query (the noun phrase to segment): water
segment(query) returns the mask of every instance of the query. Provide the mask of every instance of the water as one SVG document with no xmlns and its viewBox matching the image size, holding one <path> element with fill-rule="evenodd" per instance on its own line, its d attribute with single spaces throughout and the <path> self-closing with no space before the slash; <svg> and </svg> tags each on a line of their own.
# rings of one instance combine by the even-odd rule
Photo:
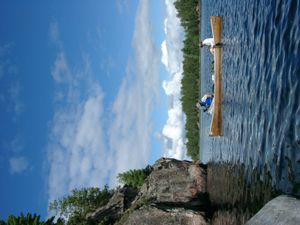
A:
<svg viewBox="0 0 300 225">
<path fill-rule="evenodd" d="M 247 0 L 242 1 L 230 0 L 202 0 L 201 39 L 211 37 L 210 15 L 219 15 L 223 17 L 223 62 L 222 66 L 223 72 L 223 109 L 224 137 L 218 138 L 212 138 L 208 136 L 210 128 L 211 116 L 204 113 L 201 114 L 201 135 L 200 153 L 202 162 L 228 162 L 233 165 L 244 165 L 247 172 L 245 176 L 249 183 L 264 182 L 266 178 L 263 174 L 267 173 L 274 187 L 281 192 L 300 196 L 300 44 L 300 0 Z M 210 73 L 210 66 L 213 58 L 207 49 L 202 49 L 201 54 L 201 95 L 211 91 L 212 82 Z M 259 175 L 254 178 L 251 174 L 255 169 Z"/>
</svg>

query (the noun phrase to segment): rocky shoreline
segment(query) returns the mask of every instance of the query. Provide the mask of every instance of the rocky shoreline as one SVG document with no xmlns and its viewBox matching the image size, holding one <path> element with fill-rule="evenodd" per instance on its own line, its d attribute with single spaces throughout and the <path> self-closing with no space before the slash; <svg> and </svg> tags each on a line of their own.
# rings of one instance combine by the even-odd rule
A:
<svg viewBox="0 0 300 225">
<path fill-rule="evenodd" d="M 211 164 L 205 165 L 198 162 L 183 161 L 167 158 L 160 158 L 153 166 L 147 167 L 151 171 L 140 190 L 127 186 L 118 189 L 108 203 L 108 204 L 87 215 L 87 220 L 94 224 L 105 219 L 120 225 L 149 225 L 155 224 L 168 225 L 177 224 L 188 225 L 197 224 L 201 225 L 216 224 L 244 224 L 267 202 L 279 194 L 272 189 L 271 183 L 260 183 L 249 186 L 243 178 L 243 170 L 239 168 L 240 174 L 234 174 L 234 167 L 229 165 L 217 165 Z M 243 202 L 246 198 L 247 202 Z"/>
<path fill-rule="evenodd" d="M 107 205 L 98 209 L 94 212 L 87 215 L 87 219 L 94 222 L 103 220 L 105 218 L 118 224 L 183 224 L 197 224 L 204 225 L 208 224 L 207 216 L 209 212 L 210 206 L 207 190 L 207 166 L 202 164 L 192 162 L 166 158 L 160 158 L 151 168 L 152 171 L 139 191 L 131 187 L 125 186 L 117 190 Z"/>
</svg>

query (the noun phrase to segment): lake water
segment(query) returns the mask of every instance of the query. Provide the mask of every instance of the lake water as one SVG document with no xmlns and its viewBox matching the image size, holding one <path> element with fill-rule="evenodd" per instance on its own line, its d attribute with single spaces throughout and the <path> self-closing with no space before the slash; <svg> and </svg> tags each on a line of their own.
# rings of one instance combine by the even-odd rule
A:
<svg viewBox="0 0 300 225">
<path fill-rule="evenodd" d="M 215 162 L 222 163 L 227 162 L 233 165 L 241 165 L 246 169 L 245 178 L 250 184 L 266 181 L 265 173 L 271 181 L 273 187 L 282 192 L 300 196 L 300 43 L 300 0 L 246 0 L 242 1 L 230 0 L 202 0 L 201 29 L 201 39 L 212 37 L 210 22 L 210 15 L 219 15 L 223 17 L 223 61 L 222 65 L 223 73 L 223 110 L 224 136 L 219 138 L 209 138 L 211 116 L 201 112 L 200 156 L 203 162 Z M 201 95 L 211 91 L 212 83 L 210 69 L 213 58 L 208 49 L 201 49 Z M 257 172 L 258 176 L 252 177 L 253 171 Z"/>
</svg>

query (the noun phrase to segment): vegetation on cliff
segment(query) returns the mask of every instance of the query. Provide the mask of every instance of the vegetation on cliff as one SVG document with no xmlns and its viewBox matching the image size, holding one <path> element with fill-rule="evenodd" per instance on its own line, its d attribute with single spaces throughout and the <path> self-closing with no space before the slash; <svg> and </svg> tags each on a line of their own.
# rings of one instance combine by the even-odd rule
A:
<svg viewBox="0 0 300 225">
<path fill-rule="evenodd" d="M 95 222 L 87 220 L 87 215 L 93 212 L 97 209 L 101 207 L 106 205 L 110 200 L 115 192 L 115 190 L 107 188 L 109 186 L 105 186 L 102 190 L 96 187 L 77 189 L 72 190 L 70 194 L 61 199 L 52 201 L 49 206 L 49 210 L 53 211 L 61 218 L 67 218 L 67 220 L 63 221 L 62 225 L 94 225 Z M 126 172 L 118 174 L 119 181 L 125 185 L 130 186 L 134 188 L 140 188 L 151 171 L 151 167 L 149 165 L 144 169 L 134 170 L 130 170 Z M 100 225 L 108 225 L 114 223 L 109 219 L 105 218 L 95 224 Z"/>
<path fill-rule="evenodd" d="M 96 187 L 85 188 L 79 189 L 75 189 L 71 191 L 71 194 L 59 200 L 55 200 L 50 203 L 49 209 L 56 212 L 58 216 L 69 219 L 64 224 L 71 225 L 79 225 L 92 224 L 86 220 L 86 215 L 91 212 L 95 211 L 98 208 L 107 204 L 113 194 L 114 190 L 109 190 L 107 186 L 102 190 Z M 105 222 L 107 221 L 103 221 L 103 224 L 110 224 Z"/>
<path fill-rule="evenodd" d="M 183 51 L 183 75 L 181 91 L 182 95 L 182 106 L 183 110 L 186 115 L 186 122 L 185 126 L 187 142 L 186 141 L 187 153 L 193 160 L 199 160 L 199 129 L 198 125 L 199 117 L 199 112 L 195 105 L 199 99 L 200 79 L 199 81 L 200 67 L 199 40 L 199 34 L 200 30 L 199 23 L 199 0 L 177 0 L 174 4 L 178 12 L 178 16 L 185 31 L 185 35 Z"/>
<path fill-rule="evenodd" d="M 21 213 L 19 216 L 15 216 L 11 215 L 7 218 L 7 222 L 0 220 L 0 225 L 64 225 L 64 221 L 62 219 L 58 219 L 55 223 L 54 221 L 54 217 L 51 218 L 45 221 L 41 221 L 39 216 L 35 214 L 33 215 L 29 213 L 25 216 Z"/>
<path fill-rule="evenodd" d="M 143 184 L 148 175 L 150 174 L 151 170 L 147 167 L 144 169 L 137 169 L 126 171 L 128 172 L 120 173 L 118 176 L 119 182 L 126 185 L 136 188 L 140 188 Z"/>
</svg>

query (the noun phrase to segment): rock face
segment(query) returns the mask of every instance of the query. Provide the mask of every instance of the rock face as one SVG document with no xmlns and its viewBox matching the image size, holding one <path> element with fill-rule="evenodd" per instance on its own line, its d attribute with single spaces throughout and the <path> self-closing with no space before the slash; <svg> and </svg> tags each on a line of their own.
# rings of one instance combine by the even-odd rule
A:
<svg viewBox="0 0 300 225">
<path fill-rule="evenodd" d="M 177 224 L 186 225 L 206 225 L 208 224 L 206 220 L 205 219 L 204 215 L 199 212 L 188 210 L 181 208 L 175 209 L 171 211 L 165 211 L 158 209 L 154 207 L 147 206 L 135 211 L 131 214 L 129 218 L 124 224 L 125 225 L 161 225 L 179 225 Z"/>
<path fill-rule="evenodd" d="M 115 221 L 119 219 L 122 216 L 126 209 L 130 207 L 131 203 L 135 198 L 137 195 L 137 190 L 131 187 L 125 186 L 124 187 L 116 191 L 108 203 L 108 204 L 100 208 L 99 208 L 94 212 L 87 215 L 87 219 L 93 221 L 99 221 L 105 218 L 111 221 Z"/>
<path fill-rule="evenodd" d="M 300 200 L 299 200 L 295 198 L 283 195 L 274 199 L 269 202 L 255 215 L 245 224 L 248 225 L 275 225 L 273 224 L 280 225 L 299 225 L 300 223 Z"/>
<path fill-rule="evenodd" d="M 100 208 L 87 216 L 87 219 L 97 223 L 105 218 L 113 222 L 118 221 L 117 224 L 135 225 L 181 225 L 189 225 L 191 224 L 204 225 L 208 224 L 205 215 L 209 208 L 209 202 L 206 187 L 206 166 L 188 161 L 182 161 L 166 158 L 161 158 L 151 167 L 147 167 L 150 173 L 137 195 L 135 190 L 129 187 L 125 187 L 116 192 L 106 206 Z"/>
<path fill-rule="evenodd" d="M 206 186 L 206 166 L 186 161 L 181 161 L 174 159 L 161 158 L 160 160 L 156 161 L 152 168 L 152 173 L 148 177 L 141 189 L 140 194 L 146 198 L 151 200 L 151 202 L 159 207 L 170 206 L 182 207 L 191 209 L 206 206 L 208 200 Z"/>
<path fill-rule="evenodd" d="M 156 224 L 165 225 L 180 224 L 184 225 L 195 224 L 204 225 L 208 224 L 205 218 L 205 211 L 208 211 L 209 207 L 209 202 L 206 187 L 206 166 L 198 163 L 194 163 L 187 161 L 182 161 L 166 158 L 160 158 L 152 167 L 152 171 L 146 180 L 140 191 L 136 202 L 142 199 L 149 203 L 130 214 L 128 219 L 122 224 L 131 225 L 139 224 L 148 225 Z"/>
</svg>

